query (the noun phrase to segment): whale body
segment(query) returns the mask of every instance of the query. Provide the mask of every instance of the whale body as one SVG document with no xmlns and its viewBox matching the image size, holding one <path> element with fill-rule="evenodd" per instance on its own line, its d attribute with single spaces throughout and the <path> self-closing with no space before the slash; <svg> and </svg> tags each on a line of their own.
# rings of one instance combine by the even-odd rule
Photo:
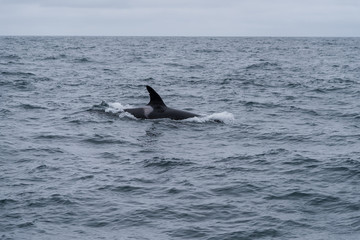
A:
<svg viewBox="0 0 360 240">
<path fill-rule="evenodd" d="M 181 120 L 194 117 L 198 117 L 201 115 L 196 114 L 186 111 L 179 110 L 167 107 L 159 95 L 154 89 L 149 86 L 146 86 L 148 92 L 150 96 L 150 102 L 145 106 L 137 108 L 128 108 L 123 110 L 133 115 L 134 117 L 142 119 L 150 119 L 169 118 L 175 120 Z"/>
</svg>

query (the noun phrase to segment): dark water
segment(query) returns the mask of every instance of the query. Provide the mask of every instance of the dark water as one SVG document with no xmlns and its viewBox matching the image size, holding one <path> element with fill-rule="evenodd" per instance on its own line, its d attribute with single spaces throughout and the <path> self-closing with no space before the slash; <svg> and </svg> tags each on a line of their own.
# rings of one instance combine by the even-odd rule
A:
<svg viewBox="0 0 360 240">
<path fill-rule="evenodd" d="M 99 37 L 0 37 L 0 239 L 225 239 L 360 239 L 360 38 L 187 38 Z M 181 121 L 167 120 L 136 120 L 122 113 L 123 106 L 138 106 L 149 102 L 145 85 L 150 85 L 159 92 L 168 106 L 203 114 L 201 118 Z"/>
</svg>

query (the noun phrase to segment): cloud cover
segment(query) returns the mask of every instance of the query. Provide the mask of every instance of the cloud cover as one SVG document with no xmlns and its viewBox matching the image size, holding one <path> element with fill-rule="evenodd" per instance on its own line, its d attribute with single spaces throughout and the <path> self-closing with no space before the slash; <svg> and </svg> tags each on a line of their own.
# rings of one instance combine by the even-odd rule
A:
<svg viewBox="0 0 360 240">
<path fill-rule="evenodd" d="M 354 0 L 304 0 L 300 1 L 282 0 L 177 0 L 43 0 L 0 0 L 0 35 L 79 35 L 134 36 L 360 36 L 360 1 Z"/>
</svg>

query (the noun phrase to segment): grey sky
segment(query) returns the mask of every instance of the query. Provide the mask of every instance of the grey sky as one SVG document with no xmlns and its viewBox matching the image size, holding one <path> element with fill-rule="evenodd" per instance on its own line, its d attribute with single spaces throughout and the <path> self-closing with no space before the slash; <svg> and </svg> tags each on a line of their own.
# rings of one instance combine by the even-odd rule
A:
<svg viewBox="0 0 360 240">
<path fill-rule="evenodd" d="M 360 37 L 360 0 L 0 0 L 0 35 L 100 35 L 123 36 L 355 36 Z"/>
</svg>

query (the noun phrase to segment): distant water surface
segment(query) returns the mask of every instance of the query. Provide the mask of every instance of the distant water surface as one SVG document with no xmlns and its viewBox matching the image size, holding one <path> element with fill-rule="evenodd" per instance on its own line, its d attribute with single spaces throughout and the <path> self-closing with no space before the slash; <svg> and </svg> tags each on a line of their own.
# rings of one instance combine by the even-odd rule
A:
<svg viewBox="0 0 360 240">
<path fill-rule="evenodd" d="M 0 37 L 0 239 L 199 239 L 203 240 L 260 239 L 360 239 L 360 38 L 224 38 L 202 37 L 197 38 L 165 37 Z M 137 120 L 121 111 L 124 107 L 145 105 L 150 100 L 145 85 L 151 85 L 162 97 L 168 106 L 201 114 L 200 118 L 178 121 L 166 119 L 150 120 Z"/>
</svg>

